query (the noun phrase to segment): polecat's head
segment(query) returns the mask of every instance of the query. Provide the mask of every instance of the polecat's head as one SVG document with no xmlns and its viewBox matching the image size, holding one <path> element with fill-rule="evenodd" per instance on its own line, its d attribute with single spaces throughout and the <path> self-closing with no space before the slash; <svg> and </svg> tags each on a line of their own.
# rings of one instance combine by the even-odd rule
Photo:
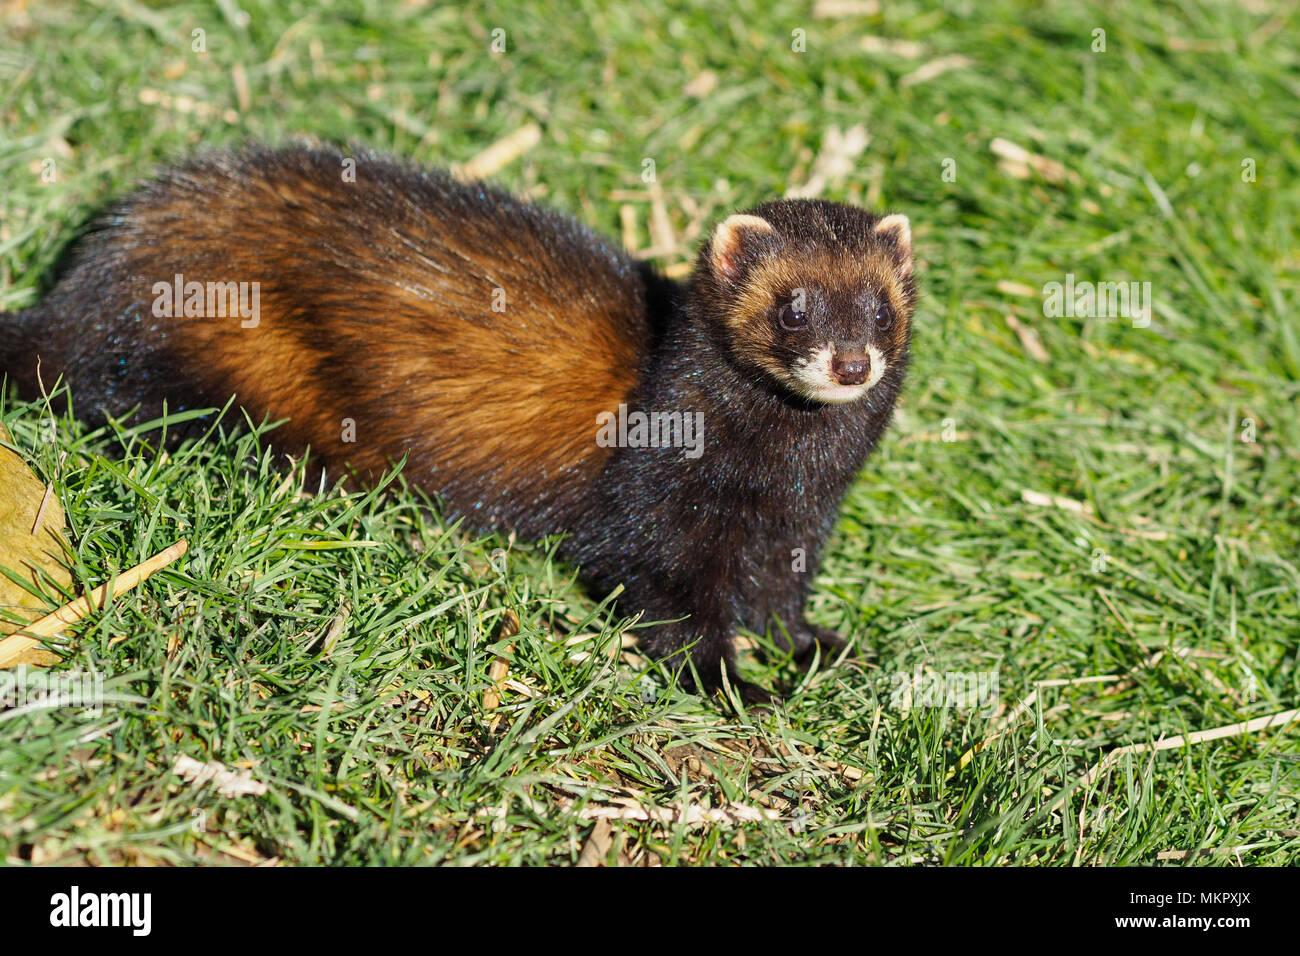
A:
<svg viewBox="0 0 1300 956">
<path fill-rule="evenodd" d="M 760 372 L 782 389 L 817 404 L 844 404 L 864 397 L 893 369 L 895 384 L 905 365 L 916 296 L 909 220 L 899 213 L 880 217 L 850 206 L 816 200 L 782 200 L 722 220 L 701 252 L 692 284 L 693 305 L 737 363 L 748 370 Z"/>
</svg>

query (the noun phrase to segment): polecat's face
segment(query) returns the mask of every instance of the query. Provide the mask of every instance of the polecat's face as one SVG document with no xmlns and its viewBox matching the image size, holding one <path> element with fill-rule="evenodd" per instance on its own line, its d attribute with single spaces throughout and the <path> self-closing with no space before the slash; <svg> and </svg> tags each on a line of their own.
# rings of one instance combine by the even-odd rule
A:
<svg viewBox="0 0 1300 956">
<path fill-rule="evenodd" d="M 844 404 L 859 399 L 881 380 L 890 360 L 888 334 L 896 321 L 896 310 L 882 291 L 869 287 L 827 289 L 811 284 L 777 294 L 765 318 L 770 326 L 761 336 L 763 368 L 798 394 L 825 404 Z"/>
<path fill-rule="evenodd" d="M 846 404 L 863 398 L 884 378 L 891 366 L 905 359 L 915 296 L 909 223 L 905 216 L 893 215 L 878 219 L 852 207 L 816 201 L 784 201 L 760 207 L 754 213 L 731 216 L 717 227 L 704 257 L 712 273 L 711 297 L 735 357 L 745 365 L 763 373 L 785 390 L 817 404 Z"/>
</svg>

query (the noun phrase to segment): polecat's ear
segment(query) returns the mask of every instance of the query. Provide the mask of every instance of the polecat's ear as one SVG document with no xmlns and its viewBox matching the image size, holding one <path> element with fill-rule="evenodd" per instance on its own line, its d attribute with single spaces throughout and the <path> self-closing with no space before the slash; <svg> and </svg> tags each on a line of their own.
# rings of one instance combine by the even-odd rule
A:
<svg viewBox="0 0 1300 956">
<path fill-rule="evenodd" d="M 765 238 L 775 237 L 776 230 L 766 219 L 748 214 L 734 214 L 718 224 L 713 233 L 709 254 L 715 271 L 718 275 L 730 281 L 737 281 L 741 276 L 746 248 Z"/>
<path fill-rule="evenodd" d="M 913 265 L 913 255 L 910 222 L 907 216 L 900 214 L 890 214 L 877 221 L 873 228 L 873 233 L 891 243 L 905 272 L 911 273 Z"/>
</svg>

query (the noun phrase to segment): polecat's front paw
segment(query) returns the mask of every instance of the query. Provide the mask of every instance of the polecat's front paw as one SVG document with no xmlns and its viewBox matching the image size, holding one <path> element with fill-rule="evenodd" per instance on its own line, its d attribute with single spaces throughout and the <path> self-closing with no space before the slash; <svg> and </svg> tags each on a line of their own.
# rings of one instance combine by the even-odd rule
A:
<svg viewBox="0 0 1300 956">
<path fill-rule="evenodd" d="M 768 707 L 782 702 L 782 697 L 759 684 L 742 679 L 733 668 L 728 668 L 727 683 L 746 705 L 752 707 Z M 716 693 L 726 693 L 721 678 L 713 680 L 702 680 L 702 688 L 693 681 L 686 678 L 685 683 L 690 689 L 709 695 Z"/>
<path fill-rule="evenodd" d="M 796 644 L 795 663 L 804 670 L 810 668 L 819 648 L 822 662 L 837 654 L 848 646 L 846 639 L 835 630 L 812 624 L 806 624 L 805 630 L 799 637 Z"/>
<path fill-rule="evenodd" d="M 782 702 L 783 698 L 778 694 L 758 684 L 740 679 L 734 676 L 730 678 L 732 686 L 746 705 L 753 707 L 769 707 Z"/>
</svg>

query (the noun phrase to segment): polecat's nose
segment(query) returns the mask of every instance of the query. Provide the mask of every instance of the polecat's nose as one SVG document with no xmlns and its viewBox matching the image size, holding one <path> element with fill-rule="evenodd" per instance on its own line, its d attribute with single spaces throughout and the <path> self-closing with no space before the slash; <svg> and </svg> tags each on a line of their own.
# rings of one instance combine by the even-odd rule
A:
<svg viewBox="0 0 1300 956">
<path fill-rule="evenodd" d="M 870 362 L 867 356 L 854 356 L 845 358 L 837 357 L 833 359 L 831 370 L 834 377 L 842 386 L 860 385 L 866 381 L 870 370 Z"/>
</svg>

